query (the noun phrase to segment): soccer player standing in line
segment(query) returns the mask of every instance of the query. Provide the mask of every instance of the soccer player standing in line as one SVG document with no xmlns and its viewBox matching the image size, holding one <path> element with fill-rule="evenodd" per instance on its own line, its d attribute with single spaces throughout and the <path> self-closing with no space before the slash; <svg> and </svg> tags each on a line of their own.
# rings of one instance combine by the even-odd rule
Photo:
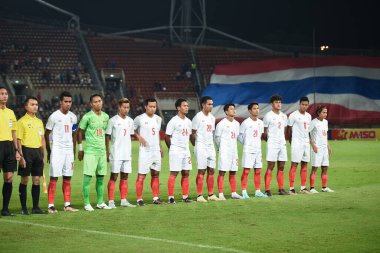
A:
<svg viewBox="0 0 380 253">
<path fill-rule="evenodd" d="M 194 152 L 197 162 L 198 169 L 198 173 L 196 177 L 197 193 L 198 194 L 197 201 L 200 202 L 207 202 L 203 195 L 203 190 L 204 176 L 207 169 L 207 180 L 208 196 L 208 200 L 219 200 L 214 194 L 214 171 L 216 164 L 216 154 L 213 139 L 213 135 L 215 128 L 215 117 L 211 113 L 213 106 L 213 102 L 212 98 L 208 96 L 205 96 L 201 98 L 200 104 L 201 102 L 202 111 L 198 112 L 195 116 L 192 121 L 192 135 L 190 136 L 190 140 L 194 147 Z"/>
<path fill-rule="evenodd" d="M 249 198 L 246 188 L 247 188 L 248 176 L 250 172 L 251 168 L 254 168 L 254 180 L 256 192 L 255 193 L 255 197 L 268 197 L 260 191 L 261 183 L 262 154 L 261 149 L 261 138 L 264 131 L 264 125 L 263 121 L 258 118 L 259 114 L 259 104 L 255 102 L 248 104 L 248 111 L 251 116 L 244 120 L 240 126 L 239 134 L 238 139 L 243 145 L 242 167 L 244 168 L 241 178 L 242 192 L 242 196 L 245 200 Z"/>
<path fill-rule="evenodd" d="M 329 164 L 329 157 L 331 154 L 331 149 L 328 143 L 327 135 L 328 129 L 328 121 L 326 120 L 327 114 L 327 107 L 323 105 L 317 108 L 316 112 L 317 118 L 313 119 L 310 126 L 310 133 L 312 150 L 312 170 L 310 176 L 310 193 L 319 193 L 315 188 L 315 181 L 317 168 L 321 166 L 322 173 L 321 171 L 322 187 L 322 192 L 335 192 L 327 186 L 327 172 Z"/>
<path fill-rule="evenodd" d="M 218 148 L 219 152 L 218 168 L 219 172 L 218 178 L 217 180 L 218 184 L 219 196 L 218 195 L 219 200 L 226 200 L 224 194 L 223 195 L 224 177 L 226 172 L 229 172 L 229 180 L 231 188 L 231 195 L 232 199 L 239 199 L 243 198 L 236 192 L 236 173 L 238 170 L 238 162 L 237 137 L 239 134 L 239 129 L 240 125 L 234 118 L 236 112 L 234 104 L 226 104 L 224 107 L 224 111 L 227 117 L 223 119 L 217 124 L 215 132 L 215 142 Z"/>
<path fill-rule="evenodd" d="M 5 87 L 0 87 L 0 167 L 3 171 L 3 177 L 4 181 L 2 190 L 3 200 L 3 207 L 1 211 L 1 216 L 14 216 L 14 214 L 10 213 L 9 208 L 8 208 L 12 193 L 12 184 L 14 172 L 17 168 L 17 160 L 20 160 L 20 152 L 17 148 L 17 136 L 16 138 L 17 123 L 16 118 L 14 112 L 10 109 L 5 106 L 8 100 L 8 93 Z"/>
<path fill-rule="evenodd" d="M 84 115 L 80 122 L 78 132 L 78 161 L 84 160 L 83 167 L 83 183 L 84 209 L 87 211 L 94 211 L 94 210 L 90 203 L 89 197 L 91 180 L 94 175 L 96 175 L 97 209 L 111 209 L 104 202 L 103 196 L 104 194 L 104 177 L 107 172 L 106 145 L 105 144 L 105 132 L 109 121 L 109 117 L 106 113 L 102 111 L 103 101 L 101 95 L 95 94 L 90 97 L 90 103 L 92 110 Z M 82 141 L 85 134 L 86 139 L 86 143 L 83 151 Z"/>
<path fill-rule="evenodd" d="M 157 109 L 157 101 L 153 97 L 145 100 L 145 108 L 146 112 L 136 117 L 134 121 L 134 126 L 135 134 L 140 143 L 138 167 L 138 175 L 136 183 L 137 205 L 140 206 L 144 206 L 145 204 L 142 197 L 143 185 L 147 173 L 151 172 L 151 184 L 153 199 L 153 204 L 163 204 L 165 203 L 159 199 L 159 176 L 161 168 L 161 160 L 163 156 L 159 133 L 161 128 L 162 118 L 155 114 Z"/>
<path fill-rule="evenodd" d="M 310 148 L 309 129 L 311 121 L 311 115 L 307 111 L 309 104 L 309 99 L 306 97 L 301 97 L 299 103 L 299 109 L 295 111 L 289 115 L 287 131 L 288 133 L 288 138 L 291 145 L 291 165 L 289 175 L 290 194 L 296 194 L 294 187 L 294 183 L 296 176 L 296 170 L 299 163 L 301 163 L 300 177 L 301 179 L 301 186 L 300 193 L 310 193 L 306 188 L 307 174 L 307 166 L 310 159 Z"/>
<path fill-rule="evenodd" d="M 188 103 L 185 99 L 180 98 L 175 102 L 175 106 L 178 112 L 178 114 L 171 119 L 168 124 L 166 130 L 166 136 L 165 140 L 166 144 L 169 149 L 169 157 L 170 175 L 168 181 L 168 186 L 169 204 L 175 204 L 174 194 L 175 180 L 180 170 L 182 175 L 181 181 L 182 191 L 182 202 L 194 202 L 188 197 L 189 189 L 189 173 L 192 168 L 191 157 L 189 147 L 189 139 L 191 132 L 192 125 L 190 120 L 186 117 L 189 108 Z"/>
<path fill-rule="evenodd" d="M 39 205 L 40 191 L 40 177 L 43 176 L 44 163 L 46 144 L 45 146 L 44 130 L 43 123 L 36 115 L 38 111 L 38 100 L 34 97 L 28 97 L 25 102 L 26 114 L 19 120 L 17 129 L 18 149 L 21 156 L 18 173 L 21 177 L 19 189 L 19 193 L 22 210 L 22 215 L 29 215 L 26 205 L 27 199 L 27 186 L 30 174 L 32 177 L 32 190 L 31 190 L 33 202 L 32 214 L 46 214 L 47 212 L 40 209 Z"/>
<path fill-rule="evenodd" d="M 285 137 L 287 121 L 287 116 L 281 111 L 282 103 L 282 99 L 280 95 L 274 95 L 270 98 L 270 102 L 272 106 L 272 110 L 267 113 L 264 118 L 264 138 L 267 142 L 267 153 L 266 157 L 267 163 L 267 168 L 265 176 L 265 188 L 267 196 L 272 196 L 270 189 L 270 184 L 272 176 L 272 172 L 275 166 L 276 161 L 277 163 L 277 180 L 279 188 L 279 195 L 289 195 L 289 193 L 284 190 L 284 167 L 287 160 L 286 140 Z"/>
<path fill-rule="evenodd" d="M 121 197 L 121 206 L 128 207 L 136 207 L 127 201 L 128 185 L 128 176 L 132 171 L 132 159 L 131 137 L 134 133 L 133 120 L 128 115 L 130 108 L 130 102 L 126 97 L 118 100 L 118 114 L 110 119 L 106 132 L 106 141 L 107 159 L 110 163 L 111 174 L 108 183 L 108 194 L 109 202 L 108 206 L 111 208 L 116 208 L 114 200 L 115 185 L 120 172 L 120 182 L 119 186 Z M 111 147 L 109 147 L 110 140 L 111 138 Z"/>
<path fill-rule="evenodd" d="M 48 213 L 58 213 L 54 205 L 54 201 L 56 190 L 56 185 L 59 177 L 63 176 L 62 188 L 64 199 L 64 211 L 70 211 L 74 212 L 79 210 L 72 207 L 70 202 L 71 188 L 71 177 L 73 176 L 75 147 L 76 143 L 77 118 L 75 114 L 70 111 L 72 104 L 72 96 L 69 92 L 65 91 L 60 94 L 60 109 L 51 114 L 46 125 L 45 139 L 47 154 L 47 160 L 50 164 L 50 181 L 48 187 Z M 52 149 L 50 146 L 49 135 L 52 134 Z"/>
</svg>

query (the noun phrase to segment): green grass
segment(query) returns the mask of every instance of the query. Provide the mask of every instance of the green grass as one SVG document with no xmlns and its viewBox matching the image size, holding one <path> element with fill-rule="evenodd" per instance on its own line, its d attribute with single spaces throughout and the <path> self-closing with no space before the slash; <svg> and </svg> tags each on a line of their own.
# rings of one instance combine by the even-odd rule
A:
<svg viewBox="0 0 380 253">
<path fill-rule="evenodd" d="M 92 212 L 65 213 L 61 211 L 57 215 L 2 217 L 0 221 L 0 252 L 108 252 L 291 252 L 380 252 L 380 151 L 380 141 L 330 141 L 333 152 L 330 164 L 328 185 L 337 192 L 312 195 L 280 196 L 274 195 L 271 199 L 228 200 L 223 202 L 184 204 L 157 206 L 149 205 L 139 208 L 119 208 L 112 210 L 96 210 Z M 81 188 L 82 176 L 82 163 L 77 161 L 73 179 L 72 200 L 73 206 L 83 209 Z M 135 184 L 137 165 L 137 143 L 134 143 L 133 173 L 129 180 L 129 200 L 135 202 Z M 162 199 L 167 200 L 168 156 L 166 151 L 160 179 Z M 10 210 L 19 214 L 20 206 L 17 194 L 19 178 L 16 175 Z M 62 211 L 63 205 L 61 182 L 57 185 L 56 207 Z M 149 203 L 151 199 L 150 180 L 149 175 L 144 186 L 144 199 Z M 195 180 L 196 170 L 194 162 L 194 166 L 191 176 L 190 196 L 194 198 L 196 194 Z M 176 198 L 180 198 L 180 178 L 176 179 Z M 249 193 L 253 193 L 253 176 L 251 172 L 248 187 Z M 41 194 L 41 207 L 47 207 L 47 195 Z M 95 204 L 95 182 L 93 182 L 91 201 Z M 286 188 L 288 188 L 288 173 L 290 163 L 286 163 Z M 225 195 L 229 197 L 229 185 L 226 177 L 225 188 Z M 316 186 L 320 190 L 321 183 L 318 171 Z M 28 190 L 28 206 L 31 207 L 30 184 Z M 272 179 L 273 190 L 277 189 L 275 177 Z M 295 186 L 299 186 L 299 170 Z M 116 189 L 115 197 L 118 203 L 119 193 Z"/>
</svg>

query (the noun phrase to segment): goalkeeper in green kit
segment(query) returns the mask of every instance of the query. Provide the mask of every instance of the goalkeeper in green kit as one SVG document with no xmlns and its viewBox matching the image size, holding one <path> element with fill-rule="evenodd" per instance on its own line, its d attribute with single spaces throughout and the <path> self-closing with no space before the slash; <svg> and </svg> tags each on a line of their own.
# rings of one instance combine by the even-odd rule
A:
<svg viewBox="0 0 380 253">
<path fill-rule="evenodd" d="M 109 117 L 106 113 L 102 111 L 103 101 L 101 95 L 95 94 L 90 97 L 90 103 L 92 110 L 85 114 L 81 120 L 79 125 L 78 136 L 78 157 L 79 161 L 83 160 L 83 185 L 84 207 L 85 211 L 94 211 L 94 210 L 90 203 L 89 196 L 91 180 L 94 175 L 96 176 L 97 206 L 98 209 L 111 209 L 104 202 L 103 196 L 104 194 L 104 177 L 107 172 L 107 161 L 106 157 L 105 134 L 109 119 Z M 83 150 L 82 139 L 83 141 L 83 132 L 86 139 L 86 143 Z"/>
</svg>

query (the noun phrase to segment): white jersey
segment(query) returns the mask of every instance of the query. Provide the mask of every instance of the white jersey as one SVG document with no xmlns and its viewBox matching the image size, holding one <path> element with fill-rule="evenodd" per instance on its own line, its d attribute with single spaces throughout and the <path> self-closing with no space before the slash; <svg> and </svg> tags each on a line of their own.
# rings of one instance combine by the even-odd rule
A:
<svg viewBox="0 0 380 253">
<path fill-rule="evenodd" d="M 52 145 L 52 149 L 62 151 L 66 153 L 73 152 L 73 147 L 72 134 L 77 128 L 77 116 L 73 113 L 69 111 L 67 114 L 63 114 L 59 109 L 51 114 L 46 125 L 46 129 L 52 131 L 51 136 Z"/>
<path fill-rule="evenodd" d="M 292 126 L 292 144 L 293 142 L 304 143 L 309 143 L 309 131 L 311 120 L 311 116 L 310 114 L 306 112 L 302 114 L 297 110 L 290 114 L 288 120 L 288 126 Z"/>
<path fill-rule="evenodd" d="M 267 132 L 268 144 L 275 145 L 282 145 L 286 144 L 285 135 L 284 131 L 287 124 L 287 117 L 282 111 L 278 114 L 274 113 L 273 111 L 269 111 L 265 116 L 263 121 L 264 123 L 264 127 L 268 128 Z"/>
<path fill-rule="evenodd" d="M 243 145 L 243 152 L 252 153 L 257 153 L 261 151 L 261 137 L 264 131 L 264 124 L 262 120 L 258 119 L 256 121 L 252 120 L 249 116 L 249 118 L 245 119 L 240 126 L 239 135 L 238 139 Z"/>
<path fill-rule="evenodd" d="M 195 115 L 195 116 L 192 121 L 192 130 L 196 130 L 196 134 L 195 143 L 197 145 L 202 144 L 205 146 L 213 146 L 213 133 L 215 129 L 215 118 L 210 112 L 207 116 L 201 111 Z"/>
<path fill-rule="evenodd" d="M 312 120 L 310 126 L 310 133 L 312 141 L 313 141 L 318 148 L 322 148 L 327 147 L 328 143 L 327 137 L 328 127 L 328 121 L 324 119 L 323 121 L 318 120 L 318 118 L 316 118 Z"/>
<path fill-rule="evenodd" d="M 116 115 L 110 119 L 106 130 L 106 134 L 111 136 L 110 160 L 131 160 L 131 136 L 134 132 L 133 120 L 129 117 L 127 115 L 124 119 L 118 115 Z"/>
<path fill-rule="evenodd" d="M 155 114 L 151 117 L 150 117 L 145 113 L 143 113 L 135 118 L 134 123 L 134 130 L 138 130 L 139 134 L 146 140 L 147 144 L 145 148 L 146 151 L 160 151 L 160 138 L 159 133 L 161 126 L 162 118 Z M 141 145 L 140 148 L 142 147 Z"/>
<path fill-rule="evenodd" d="M 215 137 L 216 139 L 220 139 L 219 148 L 219 154 L 224 154 L 228 155 L 232 154 L 236 155 L 238 154 L 237 147 L 237 138 L 239 134 L 239 124 L 236 120 L 230 121 L 226 118 L 223 118 L 218 124 L 215 131 Z"/>
<path fill-rule="evenodd" d="M 170 135 L 171 137 L 171 144 L 170 149 L 179 149 L 177 148 L 188 150 L 189 148 L 189 137 L 191 133 L 192 125 L 191 120 L 186 117 L 183 119 L 176 115 L 169 122 L 166 128 L 166 135 Z"/>
</svg>

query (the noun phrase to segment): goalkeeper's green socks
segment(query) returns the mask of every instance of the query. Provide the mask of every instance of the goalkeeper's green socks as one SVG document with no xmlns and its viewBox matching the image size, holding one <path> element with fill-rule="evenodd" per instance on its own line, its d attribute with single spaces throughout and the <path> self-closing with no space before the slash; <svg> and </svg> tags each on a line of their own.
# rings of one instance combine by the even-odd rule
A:
<svg viewBox="0 0 380 253">
<path fill-rule="evenodd" d="M 84 175 L 83 180 L 83 190 L 84 204 L 85 206 L 89 204 L 90 204 L 89 196 L 90 190 L 90 185 L 92 177 L 93 176 Z"/>
<path fill-rule="evenodd" d="M 99 205 L 103 203 L 104 201 L 103 194 L 104 196 L 104 176 L 97 175 L 96 178 L 96 183 L 97 199 L 97 204 Z"/>
</svg>

